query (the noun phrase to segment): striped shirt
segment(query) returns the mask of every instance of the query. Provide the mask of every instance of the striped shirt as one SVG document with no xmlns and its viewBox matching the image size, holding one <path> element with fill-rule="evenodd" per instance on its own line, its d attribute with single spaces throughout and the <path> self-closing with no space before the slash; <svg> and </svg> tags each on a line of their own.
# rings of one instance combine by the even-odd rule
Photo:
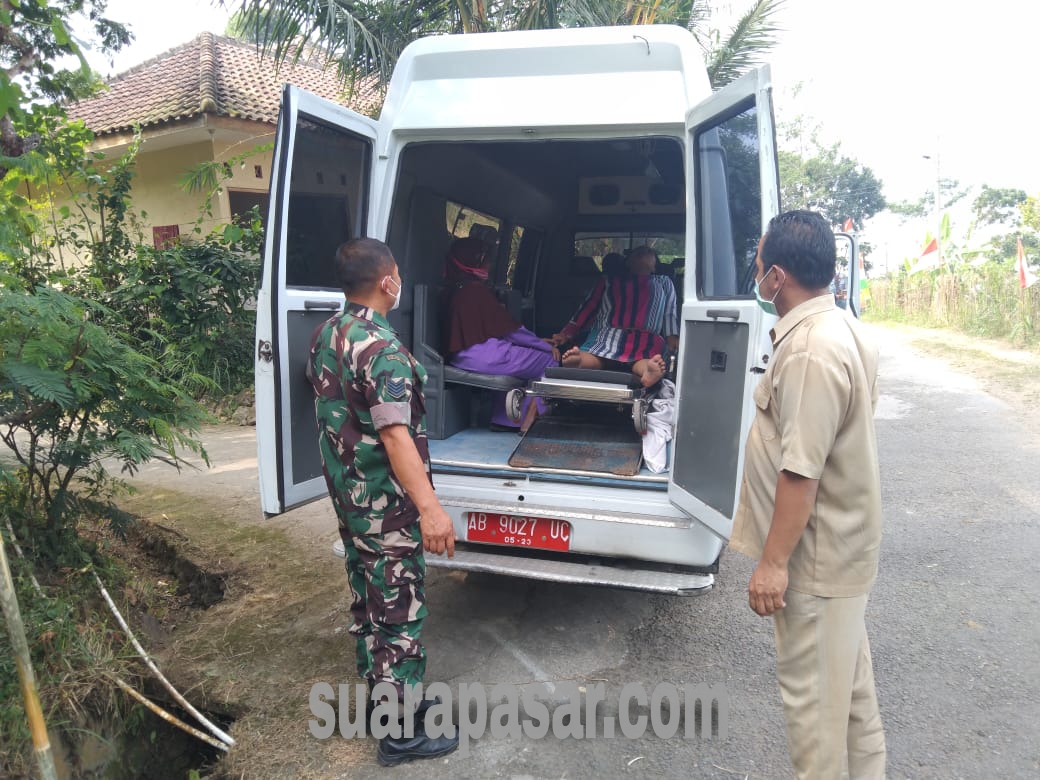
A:
<svg viewBox="0 0 1040 780">
<path fill-rule="evenodd" d="M 606 359 L 629 363 L 663 353 L 667 336 L 678 336 L 679 328 L 677 305 L 674 285 L 669 278 L 661 275 L 628 275 L 614 277 L 601 277 L 562 332 L 571 339 L 591 324 L 591 332 L 581 349 L 590 354 Z"/>
</svg>

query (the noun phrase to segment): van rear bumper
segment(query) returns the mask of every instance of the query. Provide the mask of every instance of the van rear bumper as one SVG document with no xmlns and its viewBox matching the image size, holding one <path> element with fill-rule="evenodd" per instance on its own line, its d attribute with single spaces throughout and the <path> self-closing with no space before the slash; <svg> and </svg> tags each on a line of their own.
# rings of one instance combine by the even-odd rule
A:
<svg viewBox="0 0 1040 780">
<path fill-rule="evenodd" d="M 588 560 L 563 560 L 512 555 L 493 552 L 483 545 L 468 545 L 459 543 L 453 558 L 429 555 L 425 558 L 429 567 L 495 574 L 570 584 L 595 585 L 685 596 L 701 595 L 711 590 L 714 584 L 714 574 L 670 571 L 646 566 L 637 561 L 620 561 L 616 564 L 606 563 L 602 559 Z"/>
</svg>

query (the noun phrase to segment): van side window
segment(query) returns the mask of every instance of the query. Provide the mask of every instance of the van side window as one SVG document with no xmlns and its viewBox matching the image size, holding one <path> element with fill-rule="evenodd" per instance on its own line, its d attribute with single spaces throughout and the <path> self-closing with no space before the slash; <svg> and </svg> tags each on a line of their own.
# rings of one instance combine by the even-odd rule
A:
<svg viewBox="0 0 1040 780">
<path fill-rule="evenodd" d="M 335 277 L 333 262 L 335 251 L 342 242 L 363 235 L 366 222 L 365 208 L 368 186 L 367 173 L 371 149 L 367 140 L 348 132 L 325 125 L 301 114 L 298 120 L 293 154 L 286 236 L 285 274 L 287 286 L 340 289 Z"/>
<path fill-rule="evenodd" d="M 511 231 L 507 261 L 505 283 L 508 288 L 513 289 L 516 276 L 517 265 L 520 257 L 520 249 L 524 234 L 524 229 L 522 226 L 514 225 Z"/>
<path fill-rule="evenodd" d="M 760 159 L 756 107 L 752 105 L 713 126 L 702 128 L 694 138 L 696 154 L 698 241 L 697 254 L 698 290 L 701 298 L 749 297 L 753 294 L 754 264 L 761 227 Z"/>
<path fill-rule="evenodd" d="M 451 201 L 446 201 L 445 207 L 446 225 L 447 229 L 455 238 L 472 237 L 483 239 L 490 237 L 493 231 L 496 239 L 501 226 L 501 220 L 491 216 Z"/>
</svg>

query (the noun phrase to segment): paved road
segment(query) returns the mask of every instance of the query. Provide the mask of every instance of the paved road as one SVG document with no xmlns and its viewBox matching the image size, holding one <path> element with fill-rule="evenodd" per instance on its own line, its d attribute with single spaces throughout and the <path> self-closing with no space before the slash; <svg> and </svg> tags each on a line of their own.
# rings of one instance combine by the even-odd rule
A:
<svg viewBox="0 0 1040 780">
<path fill-rule="evenodd" d="M 1017 413 L 938 360 L 914 353 L 897 334 L 880 330 L 883 341 L 883 396 L 878 417 L 886 527 L 878 582 L 867 613 L 893 778 L 1040 777 L 1040 606 L 1037 595 L 1040 548 L 1040 435 L 1020 424 Z M 779 696 L 774 679 L 771 626 L 745 606 L 751 562 L 735 554 L 725 556 L 716 591 L 702 598 L 686 599 L 434 571 L 428 593 L 432 612 L 425 634 L 430 656 L 427 679 L 459 682 L 603 682 L 610 698 L 625 683 L 725 683 L 731 701 L 728 738 L 579 740 L 481 739 L 469 754 L 402 768 L 400 776 L 577 778 L 584 777 L 786 778 L 790 776 Z M 201 479 L 237 501 L 255 501 L 252 436 L 249 429 L 223 429 L 209 442 L 216 468 Z M 330 539 L 331 515 L 326 507 L 297 510 L 297 531 Z M 370 766 L 330 771 L 330 776 L 386 775 Z"/>
</svg>

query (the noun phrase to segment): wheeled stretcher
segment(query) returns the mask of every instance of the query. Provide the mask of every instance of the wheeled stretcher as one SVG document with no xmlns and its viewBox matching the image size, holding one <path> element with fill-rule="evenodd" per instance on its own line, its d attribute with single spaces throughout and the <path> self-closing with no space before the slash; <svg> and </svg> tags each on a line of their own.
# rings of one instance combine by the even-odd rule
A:
<svg viewBox="0 0 1040 780">
<path fill-rule="evenodd" d="M 636 377 L 629 372 L 575 368 L 555 367 L 547 369 L 542 379 L 532 381 L 527 386 L 510 390 L 507 396 L 507 413 L 512 420 L 520 422 L 523 400 L 528 395 L 549 399 L 608 404 L 618 407 L 631 406 L 631 420 L 637 433 L 644 435 L 647 429 L 647 414 L 657 388 L 644 388 Z"/>
</svg>

